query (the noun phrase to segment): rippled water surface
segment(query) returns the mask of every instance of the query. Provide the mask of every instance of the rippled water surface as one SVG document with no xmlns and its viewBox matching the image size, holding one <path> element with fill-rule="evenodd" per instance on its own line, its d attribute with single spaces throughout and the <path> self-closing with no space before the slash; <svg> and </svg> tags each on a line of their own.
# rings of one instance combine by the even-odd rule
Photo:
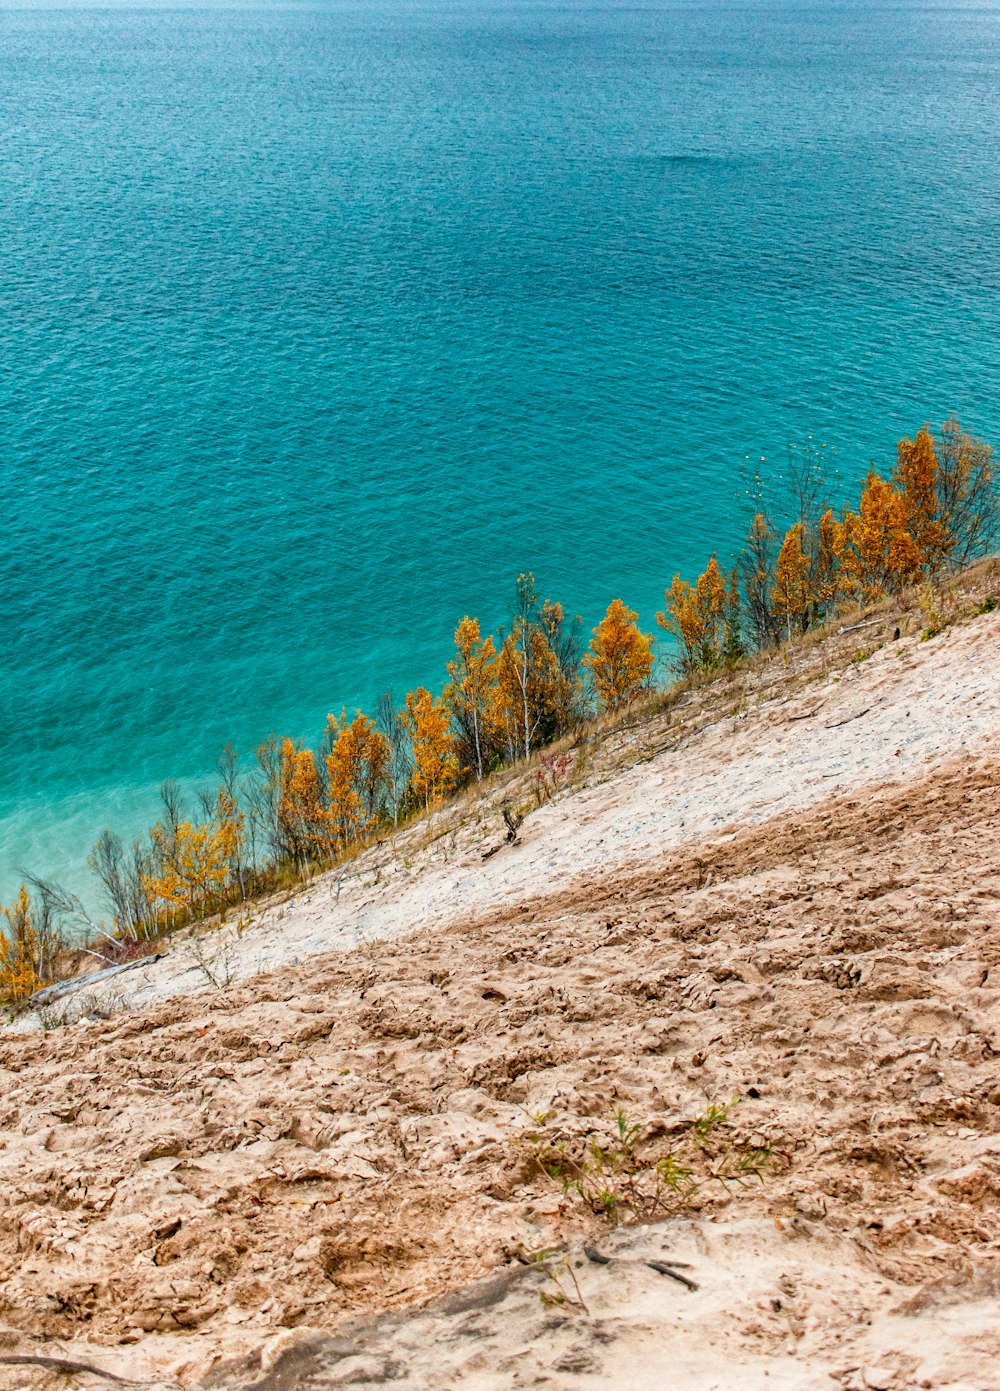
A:
<svg viewBox="0 0 1000 1391">
<path fill-rule="evenodd" d="M 468 3 L 17 7 L 0 3 L 0 476 L 6 516 L 0 546 L 0 898 L 11 897 L 20 865 L 57 873 L 79 889 L 86 849 L 106 822 L 130 832 L 147 823 L 162 778 L 204 779 L 227 738 L 246 750 L 271 728 L 314 738 L 327 710 L 439 678 L 455 619 L 467 610 L 496 623 L 521 567 L 590 622 L 620 593 L 648 624 L 675 567 L 690 575 L 713 546 L 730 547 L 745 524 L 744 458 L 783 459 L 788 441 L 825 440 L 851 480 L 915 426 L 956 411 L 974 429 L 1000 440 L 1000 9 L 994 4 L 665 4 Z"/>
</svg>

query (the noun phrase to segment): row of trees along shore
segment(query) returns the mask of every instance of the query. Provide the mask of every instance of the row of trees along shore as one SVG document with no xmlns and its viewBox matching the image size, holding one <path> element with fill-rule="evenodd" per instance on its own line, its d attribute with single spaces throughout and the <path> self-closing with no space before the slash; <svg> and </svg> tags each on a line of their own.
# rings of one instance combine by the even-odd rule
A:
<svg viewBox="0 0 1000 1391">
<path fill-rule="evenodd" d="M 107 922 L 90 922 L 79 901 L 51 881 L 29 876 L 15 901 L 0 912 L 0 1000 L 21 1003 L 53 976 L 63 936 L 70 929 L 98 957 L 118 961 L 150 939 L 334 865 L 414 814 L 433 807 L 463 785 L 516 762 L 573 731 L 596 712 L 618 712 L 652 684 L 654 668 L 653 637 L 639 627 L 636 613 L 616 597 L 584 648 L 580 619 L 569 620 L 560 604 L 540 597 L 532 574 L 518 577 L 511 622 L 494 637 L 467 615 L 458 624 L 441 694 L 417 686 L 399 706 L 387 692 L 371 713 L 329 715 L 320 748 L 272 735 L 260 745 L 253 766 L 244 771 L 230 747 L 220 761 L 218 787 L 198 794 L 196 816 L 186 815 L 176 783 L 162 787 L 162 814 L 145 839 L 127 846 L 113 831 L 103 831 L 89 858 L 110 916 Z M 948 420 L 935 437 L 926 427 L 898 444 L 896 465 L 888 477 L 869 471 L 856 508 L 838 513 L 823 501 L 825 483 L 812 467 L 794 473 L 785 507 L 797 517 L 781 537 L 764 510 L 755 511 L 741 552 L 726 572 L 713 555 L 693 584 L 675 574 L 655 623 L 671 638 L 675 664 L 682 679 L 732 665 L 750 651 L 767 649 L 823 621 L 841 605 L 874 602 L 914 582 L 964 565 L 996 543 L 998 515 L 996 479 L 992 449 Z"/>
</svg>

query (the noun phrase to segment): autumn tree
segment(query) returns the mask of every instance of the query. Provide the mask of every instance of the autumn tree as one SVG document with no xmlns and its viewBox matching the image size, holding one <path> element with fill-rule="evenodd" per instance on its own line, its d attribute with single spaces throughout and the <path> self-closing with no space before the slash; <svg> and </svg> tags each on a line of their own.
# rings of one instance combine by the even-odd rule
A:
<svg viewBox="0 0 1000 1391">
<path fill-rule="evenodd" d="M 539 602 L 534 576 L 528 572 L 517 578 L 514 618 L 496 656 L 493 716 L 510 760 L 529 757 L 533 747 L 550 741 L 568 730 L 577 718 L 582 686 L 579 673 L 579 621 L 568 622 L 562 606 L 554 601 Z"/>
<path fill-rule="evenodd" d="M 897 448 L 897 461 L 891 479 L 902 500 L 901 514 L 903 526 L 914 544 L 919 557 L 919 564 L 933 574 L 941 565 L 949 548 L 946 530 L 939 518 L 938 483 L 939 467 L 934 445 L 929 429 L 924 425 L 913 439 L 905 438 L 899 441 Z"/>
<path fill-rule="evenodd" d="M 315 757 L 311 750 L 297 746 L 290 738 L 284 738 L 280 748 L 280 783 L 277 818 L 281 844 L 285 855 L 296 862 L 304 872 L 311 860 L 329 857 L 330 847 L 330 823 Z"/>
<path fill-rule="evenodd" d="M 38 934 L 32 920 L 32 904 L 26 886 L 22 884 L 17 898 L 8 906 L 0 908 L 0 974 L 0 999 L 7 1003 L 21 1004 L 46 982 Z"/>
<path fill-rule="evenodd" d="M 213 813 L 200 822 L 181 820 L 172 825 L 164 818 L 150 830 L 151 854 L 145 878 L 144 889 L 150 901 L 164 912 L 170 922 L 203 917 L 225 901 L 237 876 L 237 867 L 240 861 L 244 819 L 238 805 L 224 786 L 218 790 Z"/>
<path fill-rule="evenodd" d="M 681 647 L 680 667 L 685 674 L 714 669 L 736 659 L 741 654 L 740 625 L 740 603 L 737 572 L 734 567 L 727 584 L 714 554 L 694 585 L 682 580 L 679 574 L 674 576 L 670 589 L 665 592 L 665 610 L 656 613 L 657 624 L 680 640 Z"/>
<path fill-rule="evenodd" d="M 334 715 L 328 716 L 326 765 L 329 822 L 341 848 L 362 836 L 377 819 L 384 792 L 390 754 L 388 739 L 371 719 L 358 710 L 349 722 L 345 710 L 338 721 Z"/>
<path fill-rule="evenodd" d="M 413 796 L 427 808 L 455 786 L 461 771 L 455 752 L 449 711 L 443 700 L 436 700 L 426 688 L 420 687 L 406 695 L 404 719 L 411 738 L 413 761 L 411 784 Z"/>
<path fill-rule="evenodd" d="M 811 621 L 816 621 L 825 615 L 836 602 L 841 589 L 842 583 L 836 547 L 838 531 L 838 525 L 832 508 L 828 508 L 823 513 L 814 532 L 811 550 L 808 583 L 813 608 Z"/>
<path fill-rule="evenodd" d="M 496 674 L 496 648 L 492 637 L 481 638 L 478 619 L 465 616 L 458 624 L 454 637 L 456 655 L 447 664 L 448 679 L 443 695 L 459 734 L 458 755 L 464 765 L 474 768 L 478 779 L 482 779 L 489 756 L 492 739 L 492 697 Z"/>
<path fill-rule="evenodd" d="M 888 592 L 897 592 L 900 587 L 915 576 L 921 566 L 921 552 L 907 529 L 907 504 L 902 492 L 872 469 L 867 476 L 861 495 L 857 514 L 849 510 L 837 527 L 833 549 L 848 588 L 864 601 L 870 601 Z"/>
<path fill-rule="evenodd" d="M 810 561 L 803 546 L 805 525 L 798 521 L 788 530 L 778 553 L 772 599 L 775 614 L 784 625 L 787 637 L 791 638 L 794 629 L 804 631 L 808 625 L 814 598 L 810 585 Z"/>
<path fill-rule="evenodd" d="M 605 616 L 595 628 L 583 663 L 589 671 L 602 707 L 606 710 L 616 710 L 626 703 L 648 683 L 653 664 L 651 637 L 639 631 L 636 614 L 619 599 L 613 599 Z"/>
</svg>

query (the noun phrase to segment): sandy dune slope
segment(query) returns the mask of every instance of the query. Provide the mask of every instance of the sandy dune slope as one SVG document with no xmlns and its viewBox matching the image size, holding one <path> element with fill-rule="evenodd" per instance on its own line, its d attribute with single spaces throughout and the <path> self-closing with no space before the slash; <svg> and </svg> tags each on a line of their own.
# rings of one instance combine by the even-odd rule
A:
<svg viewBox="0 0 1000 1391">
<path fill-rule="evenodd" d="M 918 779 L 933 763 L 987 747 L 1000 736 L 1000 615 L 999 611 L 943 633 L 932 642 L 888 642 L 862 663 L 813 668 L 805 686 L 782 682 L 753 695 L 753 705 L 734 687 L 732 707 L 678 748 L 667 747 L 612 778 L 549 802 L 529 817 L 516 847 L 483 861 L 483 848 L 496 841 L 498 817 L 485 833 L 477 823 L 443 833 L 427 848 L 421 848 L 422 828 L 367 856 L 346 881 L 328 875 L 293 899 L 260 914 L 240 936 L 228 932 L 209 955 L 180 951 L 108 987 L 107 994 L 135 1006 L 204 987 L 208 973 L 228 984 L 324 951 L 443 925 L 613 866 L 643 862 L 724 832 L 800 811 L 828 798 Z"/>
<path fill-rule="evenodd" d="M 549 803 L 525 821 L 523 843 L 481 860 L 490 828 L 471 824 L 340 885 L 329 879 L 259 918 L 226 948 L 227 988 L 190 990 L 204 976 L 179 949 L 128 986 L 135 998 L 110 1018 L 0 1037 L 0 1357 L 61 1357 L 155 1384 L 266 1388 L 511 1386 L 1000 1388 L 1000 805 L 1000 616 L 991 613 L 927 642 L 890 643 L 866 661 L 782 687 L 677 743 L 651 729 L 642 762 Z M 653 1225 L 616 1231 L 537 1169 L 528 1137 L 543 1123 L 571 1145 L 592 1130 L 608 1135 L 618 1106 L 641 1126 L 649 1162 L 670 1152 L 690 1118 L 736 1095 L 725 1142 L 767 1145 L 775 1160 L 762 1184 L 708 1184 Z M 529 1256 L 543 1248 L 565 1252 L 564 1289 L 575 1275 L 585 1308 L 551 1303 L 560 1288 Z M 0 1364 L 0 1385 L 60 1385 L 55 1369 Z M 685 1262 L 696 1291 L 644 1264 L 665 1255 Z M 582 1254 L 587 1244 L 613 1260 L 600 1266 Z"/>
</svg>

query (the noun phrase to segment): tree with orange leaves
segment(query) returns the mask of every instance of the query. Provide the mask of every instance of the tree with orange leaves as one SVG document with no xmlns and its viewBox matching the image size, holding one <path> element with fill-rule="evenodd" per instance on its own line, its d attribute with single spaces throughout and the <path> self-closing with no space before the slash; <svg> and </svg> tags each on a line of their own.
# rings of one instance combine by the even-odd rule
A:
<svg viewBox="0 0 1000 1391">
<path fill-rule="evenodd" d="M 496 677 L 496 648 L 492 637 L 481 638 L 479 620 L 465 615 L 458 624 L 454 637 L 456 656 L 447 663 L 448 682 L 442 695 L 450 710 L 460 736 L 460 757 L 474 768 L 478 779 L 482 779 L 490 751 L 491 735 L 491 696 Z"/>
<path fill-rule="evenodd" d="M 848 511 L 837 527 L 834 543 L 834 550 L 848 589 L 865 601 L 872 601 L 887 592 L 895 592 L 918 573 L 921 563 L 921 552 L 907 529 L 907 503 L 902 493 L 873 469 L 868 474 L 860 499 L 858 514 Z"/>
<path fill-rule="evenodd" d="M 151 858 L 143 880 L 143 887 L 157 917 L 165 914 L 172 923 L 176 918 L 202 918 L 225 901 L 240 872 L 244 817 L 231 793 L 224 787 L 218 791 L 213 815 L 198 824 L 185 819 L 158 821 L 150 830 Z"/>
<path fill-rule="evenodd" d="M 550 600 L 540 604 L 533 574 L 518 575 L 513 622 L 497 653 L 492 703 L 492 718 L 510 760 L 529 756 L 536 744 L 548 742 L 570 728 L 576 716 L 581 688 L 577 640 L 578 622 L 569 623 L 561 605 Z"/>
<path fill-rule="evenodd" d="M 804 523 L 797 522 L 788 530 L 778 553 L 772 599 L 775 613 L 785 626 L 787 638 L 791 638 L 793 629 L 806 630 L 814 597 L 810 584 L 810 561 L 803 547 Z"/>
<path fill-rule="evenodd" d="M 949 548 L 945 527 L 939 519 L 938 481 L 939 467 L 933 440 L 928 428 L 924 425 L 913 439 L 905 438 L 899 441 L 897 448 L 897 463 L 892 476 L 893 483 L 901 495 L 903 523 L 919 554 L 921 566 L 933 573 L 940 567 Z"/>
<path fill-rule="evenodd" d="M 670 589 L 665 592 L 665 610 L 655 614 L 658 625 L 681 640 L 680 665 L 685 674 L 716 668 L 736 658 L 741 650 L 739 626 L 739 595 L 736 571 L 732 571 L 727 585 L 714 554 L 693 586 L 675 575 Z"/>
<path fill-rule="evenodd" d="M 282 845 L 286 854 L 304 870 L 311 859 L 328 857 L 330 853 L 330 824 L 315 759 L 311 750 L 298 747 L 290 738 L 284 738 L 280 746 L 280 785 L 277 812 L 277 821 Z"/>
<path fill-rule="evenodd" d="M 815 532 L 811 557 L 808 583 L 813 605 L 813 619 L 820 617 L 835 603 L 841 587 L 841 577 L 836 553 L 837 523 L 832 509 L 828 508 L 822 514 Z"/>
<path fill-rule="evenodd" d="M 454 742 L 450 729 L 450 717 L 448 707 L 440 700 L 436 700 L 426 688 L 420 687 L 406 694 L 403 718 L 411 737 L 413 754 L 413 772 L 410 780 L 413 796 L 427 808 L 450 790 L 457 782 L 461 772 L 454 748 Z"/>
<path fill-rule="evenodd" d="M 31 902 L 26 886 L 22 884 L 17 898 L 8 907 L 0 907 L 0 912 L 6 924 L 0 926 L 0 1000 L 12 1004 L 21 1004 L 45 983 L 41 968 L 39 939 L 33 923 Z"/>
<path fill-rule="evenodd" d="M 370 824 L 375 821 L 383 794 L 389 753 L 388 740 L 371 719 L 358 710 L 353 720 L 348 721 L 344 710 L 339 721 L 332 715 L 328 716 L 327 727 L 328 752 L 326 758 L 329 820 L 339 844 L 344 846 L 366 832 Z"/>
<path fill-rule="evenodd" d="M 609 711 L 619 709 L 648 683 L 653 664 L 651 637 L 638 629 L 636 613 L 624 605 L 620 599 L 613 599 L 605 616 L 593 631 L 589 651 L 582 660 L 589 671 L 602 707 Z"/>
</svg>

